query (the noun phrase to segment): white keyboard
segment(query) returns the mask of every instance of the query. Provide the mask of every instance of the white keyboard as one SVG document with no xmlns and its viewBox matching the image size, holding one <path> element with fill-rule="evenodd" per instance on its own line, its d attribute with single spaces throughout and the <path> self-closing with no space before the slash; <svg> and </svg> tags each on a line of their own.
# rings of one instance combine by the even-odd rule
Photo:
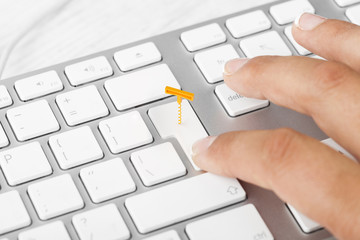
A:
<svg viewBox="0 0 360 240">
<path fill-rule="evenodd" d="M 70 240 L 108 240 L 123 239 L 178 240 L 247 239 L 252 240 L 295 239 L 314 240 L 331 238 L 331 234 L 319 225 L 279 199 L 272 193 L 238 180 L 205 173 L 191 161 L 191 146 L 197 140 L 207 136 L 235 130 L 269 129 L 286 126 L 321 140 L 326 137 L 310 118 L 272 104 L 268 101 L 246 98 L 231 90 L 223 83 L 223 66 L 228 60 L 239 57 L 254 57 L 264 55 L 298 55 L 317 57 L 296 43 L 291 34 L 291 25 L 297 15 L 305 11 L 360 24 L 360 0 L 281 0 L 252 9 L 109 50 L 0 82 L 0 240 Z M 195 93 L 194 102 L 182 101 L 182 124 L 178 125 L 178 105 L 175 98 L 165 94 L 165 85 Z"/>
</svg>

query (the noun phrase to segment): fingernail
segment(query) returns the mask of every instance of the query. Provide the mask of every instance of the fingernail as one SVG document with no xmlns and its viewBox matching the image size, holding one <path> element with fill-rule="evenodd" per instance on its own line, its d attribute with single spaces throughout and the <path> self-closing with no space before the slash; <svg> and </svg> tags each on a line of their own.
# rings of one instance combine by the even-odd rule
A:
<svg viewBox="0 0 360 240">
<path fill-rule="evenodd" d="M 326 20 L 327 19 L 321 16 L 309 13 L 303 13 L 297 17 L 294 22 L 295 26 L 301 29 L 302 30 L 308 31 L 312 30 L 318 26 Z"/>
<path fill-rule="evenodd" d="M 231 75 L 238 71 L 248 60 L 247 58 L 237 58 L 239 59 L 234 59 L 227 62 L 224 69 L 224 74 L 227 75 Z"/>
<path fill-rule="evenodd" d="M 200 154 L 206 151 L 211 145 L 215 140 L 216 138 L 216 136 L 209 136 L 205 138 L 197 141 L 193 144 L 192 149 L 192 158 L 194 159 Z"/>
</svg>

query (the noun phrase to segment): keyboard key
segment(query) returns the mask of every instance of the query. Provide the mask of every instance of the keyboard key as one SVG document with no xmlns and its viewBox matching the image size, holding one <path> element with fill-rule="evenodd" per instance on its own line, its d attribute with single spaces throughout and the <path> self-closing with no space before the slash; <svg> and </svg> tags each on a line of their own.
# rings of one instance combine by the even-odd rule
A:
<svg viewBox="0 0 360 240">
<path fill-rule="evenodd" d="M 305 233 L 310 233 L 317 230 L 322 228 L 323 227 L 316 222 L 310 219 L 301 213 L 291 206 L 292 205 L 287 204 L 292 214 L 297 222 L 301 228 Z"/>
<path fill-rule="evenodd" d="M 227 27 L 234 38 L 239 38 L 265 30 L 270 29 L 271 27 L 271 23 L 270 21 L 263 11 L 259 10 L 252 12 L 235 17 L 231 18 L 226 21 L 226 27 Z"/>
<path fill-rule="evenodd" d="M 44 152 L 41 147 L 40 142 L 34 142 L 27 144 L 0 152 L 0 165 L 3 171 L 7 181 L 11 186 L 13 186 L 36 179 L 41 177 L 46 176 L 52 173 L 52 169 Z"/>
<path fill-rule="evenodd" d="M 191 223 L 186 226 L 186 232 L 191 240 L 204 240 L 202 239 L 210 240 L 227 239 L 227 240 L 250 239 L 273 240 L 273 237 L 260 215 L 252 203 L 247 205 L 232 209 Z"/>
<path fill-rule="evenodd" d="M 335 0 L 335 1 L 339 6 L 344 7 L 357 3 L 360 3 L 360 0 Z"/>
<path fill-rule="evenodd" d="M 16 81 L 14 85 L 15 89 L 19 96 L 22 101 L 26 101 L 53 93 L 59 91 L 63 89 L 63 85 L 56 71 L 49 71 L 29 77 Z"/>
<path fill-rule="evenodd" d="M 48 239 L 55 240 L 71 240 L 71 239 L 62 221 L 57 221 L 47 224 L 43 225 L 39 227 L 33 228 L 29 230 L 20 233 L 18 239 L 19 240 L 50 240 Z"/>
<path fill-rule="evenodd" d="M 288 56 L 292 55 L 290 50 L 276 31 L 270 31 L 264 33 L 253 36 L 240 41 L 240 47 L 248 58 L 253 58 L 258 56 L 267 55 L 273 55 Z"/>
<path fill-rule="evenodd" d="M 148 111 L 148 114 L 160 135 L 163 139 L 175 137 L 178 141 L 188 158 L 195 170 L 201 170 L 194 163 L 191 158 L 192 152 L 192 144 L 198 140 L 208 136 L 208 135 L 188 101 L 184 100 L 182 102 L 182 122 L 179 126 L 178 121 L 178 106 L 177 102 L 173 102 L 163 105 L 152 108 Z"/>
<path fill-rule="evenodd" d="M 98 203 L 132 192 L 136 190 L 136 186 L 132 178 L 124 164 L 122 159 L 116 158 L 111 160 L 93 165 L 92 166 L 81 169 L 80 176 L 93 202 Z"/>
<path fill-rule="evenodd" d="M 76 86 L 93 81 L 107 77 L 112 75 L 113 71 L 107 59 L 103 55 L 98 57 L 94 58 L 84 61 L 70 65 L 65 67 L 65 73 L 71 85 Z"/>
<path fill-rule="evenodd" d="M 121 111 L 133 107 L 161 99 L 170 96 L 165 93 L 165 87 L 169 86 L 180 89 L 180 86 L 169 68 L 166 64 L 162 64 L 156 66 L 111 79 L 105 82 L 105 88 L 109 95 L 117 110 Z"/>
<path fill-rule="evenodd" d="M 346 10 L 346 15 L 352 23 L 359 25 L 360 25 L 360 5 L 356 5 L 356 6 L 351 7 Z"/>
<path fill-rule="evenodd" d="M 31 224 L 31 220 L 26 209 L 24 204 L 18 192 L 16 190 L 0 194 L 0 235 L 8 232 L 22 228 Z"/>
<path fill-rule="evenodd" d="M 171 143 L 168 142 L 161 144 L 138 151 L 131 154 L 131 160 L 145 186 L 150 186 L 172 179 L 186 174 L 186 169 L 176 151 Z"/>
<path fill-rule="evenodd" d="M 315 11 L 314 7 L 310 4 L 308 0 L 290 0 L 292 1 L 287 1 L 283 3 L 278 4 L 270 8 L 270 13 L 278 24 L 281 25 L 287 24 L 293 22 L 297 16 L 304 12 L 315 13 Z"/>
<path fill-rule="evenodd" d="M 227 85 L 223 84 L 220 85 L 216 86 L 215 91 L 216 94 L 222 104 L 229 115 L 233 117 L 253 111 L 259 109 L 266 107 L 270 104 L 268 100 L 261 100 L 249 98 L 247 98 L 230 89 Z"/>
<path fill-rule="evenodd" d="M 74 167 L 93 161 L 97 160 L 102 158 L 104 154 L 91 130 L 89 126 L 85 126 L 74 130 L 69 131 L 53 136 L 49 137 L 49 144 L 54 155 L 58 163 L 62 169 L 68 169 Z"/>
<path fill-rule="evenodd" d="M 38 215 L 41 220 L 47 220 L 51 218 L 55 217 L 77 210 L 83 207 L 84 203 L 70 175 L 67 174 L 62 175 L 45 180 L 29 185 L 28 190 L 28 194 L 33 204 Z"/>
<path fill-rule="evenodd" d="M 75 215 L 72 220 L 74 226 L 78 235 L 81 240 L 122 240 L 130 238 L 130 232 L 125 223 L 117 208 L 114 204 L 110 204 L 85 212 Z"/>
<path fill-rule="evenodd" d="M 96 119 L 103 117 L 109 114 L 109 111 L 97 89 L 94 85 L 90 86 L 71 91 L 61 94 L 56 97 L 56 101 L 68 125 L 72 126 L 76 125 Z"/>
<path fill-rule="evenodd" d="M 230 60 L 235 58 L 239 58 L 239 54 L 236 51 L 232 45 L 228 44 L 228 45 L 221 46 L 216 48 L 205 51 L 198 53 L 194 56 L 194 60 L 204 76 L 206 80 L 210 83 L 215 83 L 223 80 L 223 75 L 225 63 Z"/>
<path fill-rule="evenodd" d="M 289 26 L 285 28 L 285 34 L 289 40 L 295 48 L 298 53 L 303 56 L 311 54 L 311 52 L 296 42 L 292 34 L 292 26 Z"/>
<path fill-rule="evenodd" d="M 13 102 L 11 97 L 5 86 L 1 85 L 0 86 L 0 109 L 11 105 Z"/>
<path fill-rule="evenodd" d="M 140 233 L 145 233 L 185 220 L 234 203 L 239 202 L 245 199 L 246 195 L 238 180 L 219 176 L 208 173 L 200 175 L 143 193 L 130 197 L 125 200 L 125 205 L 136 226 Z"/>
<path fill-rule="evenodd" d="M 157 62 L 161 61 L 162 57 L 161 54 L 158 49 L 153 42 L 149 42 L 144 44 L 143 44 L 123 50 L 119 51 L 114 54 L 114 58 L 117 64 L 121 71 L 127 71 L 131 70 L 151 64 Z"/>
<path fill-rule="evenodd" d="M 175 230 L 171 230 L 160 234 L 154 235 L 154 236 L 143 239 L 144 240 L 181 240 L 181 239 L 178 234 Z"/>
<path fill-rule="evenodd" d="M 226 41 L 226 36 L 225 34 L 218 24 L 214 23 L 188 31 L 182 33 L 180 37 L 187 50 L 191 52 L 206 48 L 212 46 L 222 43 Z"/>
<path fill-rule="evenodd" d="M 0 148 L 1 148 L 5 147 L 9 145 L 9 141 L 3 128 L 1 124 L 0 125 Z"/>
<path fill-rule="evenodd" d="M 7 110 L 7 117 L 12 128 L 16 136 L 19 141 L 23 141 L 38 137 L 49 133 L 54 132 L 60 129 L 60 127 L 47 101 L 45 100 L 41 100 L 24 105 Z"/>
<path fill-rule="evenodd" d="M 141 116 L 138 111 L 133 111 L 128 113 L 99 122 L 99 127 L 100 131 L 104 138 L 111 152 L 115 154 L 129 150 L 134 148 L 139 147 L 152 142 L 153 138 Z"/>
</svg>

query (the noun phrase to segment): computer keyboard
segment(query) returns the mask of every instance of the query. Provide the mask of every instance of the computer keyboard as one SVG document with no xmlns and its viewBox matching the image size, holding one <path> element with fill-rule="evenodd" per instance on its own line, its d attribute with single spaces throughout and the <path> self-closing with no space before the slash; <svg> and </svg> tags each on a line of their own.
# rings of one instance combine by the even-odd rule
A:
<svg viewBox="0 0 360 240">
<path fill-rule="evenodd" d="M 223 65 L 230 59 L 246 56 L 250 58 L 262 55 L 299 55 L 317 57 L 296 43 L 291 34 L 291 24 L 300 13 L 305 11 L 360 24 L 360 0 L 280 0 L 271 3 L 123 46 L 5 80 L 0 82 L 0 240 L 62 240 L 75 239 L 85 240 L 142 239 L 153 240 L 268 239 L 295 239 L 314 240 L 332 238 L 328 231 L 279 199 L 271 192 L 241 181 L 203 172 L 191 160 L 191 146 L 195 141 L 207 136 L 235 130 L 270 129 L 281 127 L 289 127 L 320 140 L 327 137 L 309 117 L 278 106 L 267 101 L 246 98 L 228 88 L 223 82 Z M 182 123 L 178 125 L 178 104 L 175 97 L 165 94 L 165 85 L 195 93 L 195 101 L 182 100 Z"/>
</svg>

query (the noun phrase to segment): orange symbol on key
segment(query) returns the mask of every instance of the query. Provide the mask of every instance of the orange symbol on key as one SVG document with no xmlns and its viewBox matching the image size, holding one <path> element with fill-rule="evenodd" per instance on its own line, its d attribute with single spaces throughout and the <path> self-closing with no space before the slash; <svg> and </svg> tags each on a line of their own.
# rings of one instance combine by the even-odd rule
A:
<svg viewBox="0 0 360 240">
<path fill-rule="evenodd" d="M 178 110 L 178 124 L 181 124 L 182 117 L 181 114 L 182 114 L 181 110 L 181 106 L 182 98 L 184 98 L 188 100 L 193 101 L 194 97 L 194 94 L 189 92 L 184 91 L 174 88 L 167 86 L 166 85 L 165 92 L 167 94 L 173 95 L 177 96 Z"/>
</svg>

